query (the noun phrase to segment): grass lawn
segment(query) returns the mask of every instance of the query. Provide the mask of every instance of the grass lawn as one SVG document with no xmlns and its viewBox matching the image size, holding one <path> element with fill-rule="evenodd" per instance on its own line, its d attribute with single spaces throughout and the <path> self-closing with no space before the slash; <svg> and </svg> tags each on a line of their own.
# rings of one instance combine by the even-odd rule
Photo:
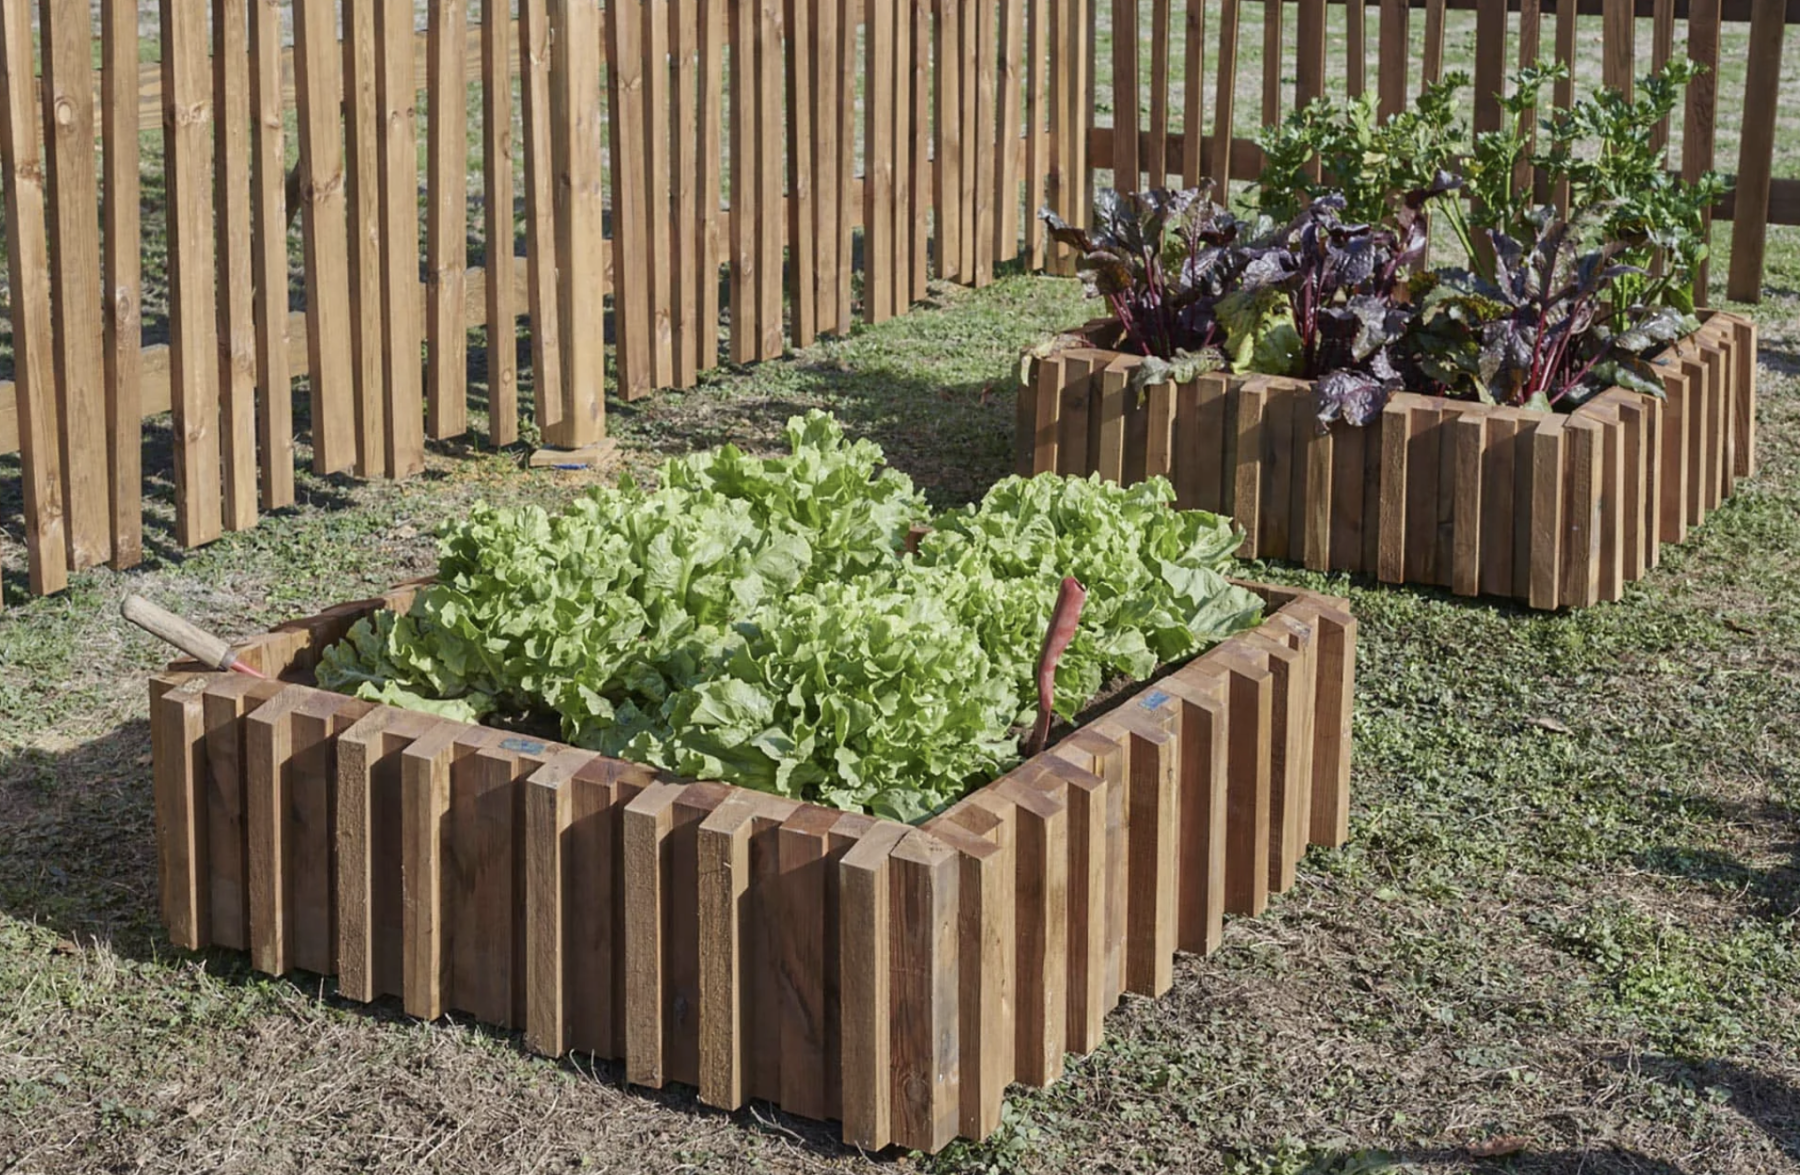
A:
<svg viewBox="0 0 1800 1175">
<path fill-rule="evenodd" d="M 1306 856 L 1297 886 L 1258 920 L 1232 920 L 1214 957 L 1179 959 L 1175 989 L 1160 1002 L 1131 998 L 1109 1018 L 1107 1042 L 1050 1091 L 1015 1090 L 997 1136 L 926 1160 L 845 1151 L 830 1128 L 757 1106 L 729 1116 L 698 1106 L 692 1089 L 628 1090 L 617 1065 L 529 1057 L 517 1037 L 461 1022 L 431 1025 L 337 999 L 330 980 L 255 976 L 241 954 L 173 952 L 157 923 L 145 679 L 168 653 L 115 618 L 119 597 L 136 590 L 226 633 L 247 633 L 423 572 L 434 564 L 433 530 L 475 500 L 560 502 L 589 475 L 522 471 L 523 450 L 488 452 L 479 410 L 470 443 L 433 446 L 425 476 L 397 486 L 299 475 L 299 505 L 199 551 L 175 546 L 167 417 L 147 427 L 147 565 L 136 573 L 86 572 L 54 600 L 23 595 L 16 457 L 0 458 L 0 548 L 8 567 L 0 627 L 0 1175 L 95 1171 L 863 1171 L 897 1164 L 940 1172 L 1196 1170 L 1258 1175 L 1489 1171 L 1696 1175 L 1800 1170 L 1800 350 L 1800 229 L 1772 229 L 1762 327 L 1760 473 L 1619 603 L 1563 616 L 1267 564 L 1248 574 L 1347 595 L 1361 623 L 1351 842 Z M 942 285 L 912 314 L 752 369 L 715 371 L 698 389 L 611 408 L 628 469 L 643 474 L 664 456 L 728 440 L 765 451 L 793 412 L 823 406 L 875 441 L 942 506 L 972 500 L 1008 469 L 1018 351 L 1086 315 L 1075 283 L 1012 273 L 980 293 Z M 1800 138 L 1784 115 L 1775 173 L 1795 175 Z M 1723 290 L 1729 229 L 1720 228 L 1712 273 Z M 1721 121 L 1721 163 L 1735 166 L 1735 125 Z"/>
</svg>

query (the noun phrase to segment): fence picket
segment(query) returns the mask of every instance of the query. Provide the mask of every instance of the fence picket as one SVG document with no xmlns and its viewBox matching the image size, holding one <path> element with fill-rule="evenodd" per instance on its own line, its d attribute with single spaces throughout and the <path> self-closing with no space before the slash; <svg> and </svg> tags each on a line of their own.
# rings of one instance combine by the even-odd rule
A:
<svg viewBox="0 0 1800 1175">
<path fill-rule="evenodd" d="M 383 384 L 387 397 L 385 416 L 389 426 L 385 462 L 390 476 L 403 479 L 424 469 L 424 404 L 419 269 L 419 212 L 417 200 L 396 198 L 396 194 L 418 190 L 416 111 L 417 94 L 412 66 L 413 10 L 408 0 L 383 0 L 376 12 L 377 55 L 379 62 L 377 95 L 383 139 L 379 171 L 382 191 L 381 320 L 384 348 Z M 273 239 L 264 244 L 271 266 L 285 255 L 276 253 Z M 266 35 L 272 41 L 279 36 L 279 22 L 270 19 Z M 265 230 L 273 236 L 273 223 L 265 219 Z M 271 299 L 270 313 L 273 317 L 277 303 Z"/>
<path fill-rule="evenodd" d="M 430 355 L 427 388 L 427 435 L 439 440 L 460 435 L 467 429 L 467 325 L 464 319 L 467 274 L 467 212 L 466 179 L 468 149 L 465 56 L 466 0 L 431 0 L 428 28 L 428 147 L 429 197 L 427 225 L 427 343 Z"/>
<path fill-rule="evenodd" d="M 363 477 L 380 477 L 386 473 L 386 392 L 383 381 L 383 340 L 380 333 L 381 265 L 380 215 L 383 198 L 379 177 L 380 147 L 375 22 L 372 0 L 345 0 L 344 18 L 347 35 L 343 46 L 347 175 L 347 196 L 353 227 L 349 234 L 349 277 L 352 366 L 355 380 L 357 474 Z"/>
<path fill-rule="evenodd" d="M 556 278 L 555 153 L 552 120 L 552 48 L 550 15 L 546 0 L 519 0 L 518 40 L 521 59 L 521 121 L 524 142 L 525 208 L 528 302 L 531 319 L 532 371 L 535 418 L 541 430 L 551 431 L 561 422 L 564 400 L 560 321 Z"/>
<path fill-rule="evenodd" d="M 134 0 L 107 0 L 101 9 L 103 73 L 100 123 L 104 142 L 103 264 L 105 417 L 108 440 L 112 565 L 119 570 L 138 565 L 142 557 L 141 380 L 141 310 L 142 286 L 139 123 L 136 88 L 131 83 L 138 73 L 138 6 Z"/>
<path fill-rule="evenodd" d="M 510 76 L 512 22 L 509 4 L 482 0 L 483 119 L 484 231 L 486 318 L 486 370 L 490 443 L 498 448 L 515 442 L 518 430 L 516 312 L 514 272 L 514 209 L 513 106 L 511 85 L 486 84 L 486 79 Z"/>
</svg>

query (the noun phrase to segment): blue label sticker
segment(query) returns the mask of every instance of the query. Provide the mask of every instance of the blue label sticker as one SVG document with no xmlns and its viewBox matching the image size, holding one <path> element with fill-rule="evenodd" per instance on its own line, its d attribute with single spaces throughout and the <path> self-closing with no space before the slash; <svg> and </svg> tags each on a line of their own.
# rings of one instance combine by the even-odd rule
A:
<svg viewBox="0 0 1800 1175">
<path fill-rule="evenodd" d="M 1140 702 L 1141 707 L 1147 709 L 1158 709 L 1170 700 L 1170 695 L 1160 690 L 1151 690 L 1143 696 Z"/>
<path fill-rule="evenodd" d="M 503 740 L 500 744 L 500 748 L 506 751 L 533 755 L 540 754 L 546 750 L 546 744 L 535 740 L 514 737 Z"/>
</svg>

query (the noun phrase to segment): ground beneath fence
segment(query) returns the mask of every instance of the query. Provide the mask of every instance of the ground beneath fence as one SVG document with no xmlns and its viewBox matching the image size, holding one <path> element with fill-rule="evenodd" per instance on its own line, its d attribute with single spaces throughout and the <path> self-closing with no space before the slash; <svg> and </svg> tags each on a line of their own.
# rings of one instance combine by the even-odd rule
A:
<svg viewBox="0 0 1800 1175">
<path fill-rule="evenodd" d="M 1132 998 L 1109 1019 L 1107 1043 L 1053 1089 L 1014 1096 L 996 1137 L 916 1164 L 932 1171 L 1224 1172 L 1239 1175 L 1494 1171 L 1688 1175 L 1800 1171 L 1800 325 L 1800 231 L 1771 233 L 1771 295 L 1763 306 L 1761 471 L 1621 602 L 1562 616 L 1271 565 L 1254 576 L 1349 596 L 1361 624 L 1351 844 L 1304 859 L 1299 884 L 1260 920 L 1230 920 L 1216 956 L 1178 961 L 1174 991 L 1158 1002 Z M 903 1155 L 865 1156 L 837 1145 L 835 1129 L 757 1107 L 729 1116 L 698 1107 L 692 1089 L 628 1090 L 616 1066 L 534 1059 L 513 1036 L 338 1002 L 328 981 L 255 977 L 241 955 L 173 953 L 157 927 L 145 676 L 165 654 L 114 620 L 119 596 L 134 589 L 216 628 L 245 633 L 377 590 L 432 566 L 432 528 L 476 500 L 559 502 L 588 476 L 521 471 L 524 452 L 434 451 L 428 477 L 400 486 L 302 478 L 301 505 L 198 552 L 162 548 L 141 574 L 86 573 L 59 599 L 8 598 L 0 616 L 0 1172 L 449 1170 L 453 1171 L 844 1171 L 916 1165 Z M 944 504 L 970 500 L 1009 468 L 1018 350 L 1084 313 L 1075 284 L 1013 275 L 981 293 L 934 287 L 938 306 L 750 371 L 718 374 L 699 390 L 614 410 L 629 468 L 721 440 L 772 450 L 789 414 L 830 407 Z M 17 499 L 0 499 L 8 560 L 17 552 Z"/>
</svg>

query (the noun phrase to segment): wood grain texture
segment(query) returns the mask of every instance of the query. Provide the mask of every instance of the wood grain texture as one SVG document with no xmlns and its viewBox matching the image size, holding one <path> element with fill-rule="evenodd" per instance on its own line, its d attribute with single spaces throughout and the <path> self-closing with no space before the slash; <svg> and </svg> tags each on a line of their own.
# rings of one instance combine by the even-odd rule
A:
<svg viewBox="0 0 1800 1175">
<path fill-rule="evenodd" d="M 955 851 L 927 832 L 912 829 L 890 855 L 890 993 L 892 1000 L 892 1128 L 896 1144 L 933 1153 L 946 1145 L 957 1135 L 961 1112 L 958 961 L 959 869 Z"/>
<path fill-rule="evenodd" d="M 119 570 L 137 566 L 142 560 L 141 347 L 142 288 L 139 118 L 129 77 L 138 70 L 138 4 L 125 0 L 107 0 L 101 6 L 102 69 L 100 124 L 104 145 L 104 178 L 102 278 L 104 368 L 112 565 Z"/>
<path fill-rule="evenodd" d="M 404 479 L 423 470 L 425 432 L 423 348 L 424 328 L 423 292 L 420 283 L 420 218 L 417 200 L 384 198 L 381 203 L 381 324 L 383 341 L 383 386 L 386 394 L 385 417 L 388 428 L 385 464 L 390 476 Z M 409 10 L 384 2 L 375 9 L 378 60 L 377 96 L 382 132 L 379 178 L 384 195 L 418 190 L 417 96 L 411 60 L 412 28 Z"/>
<path fill-rule="evenodd" d="M 890 855 L 907 832 L 904 826 L 881 822 L 849 849 L 839 862 L 840 919 L 841 1063 L 841 1112 L 844 1143 L 875 1151 L 893 1142 L 892 1053 L 889 1030 L 892 1001 L 891 974 L 891 882 Z"/>
</svg>

